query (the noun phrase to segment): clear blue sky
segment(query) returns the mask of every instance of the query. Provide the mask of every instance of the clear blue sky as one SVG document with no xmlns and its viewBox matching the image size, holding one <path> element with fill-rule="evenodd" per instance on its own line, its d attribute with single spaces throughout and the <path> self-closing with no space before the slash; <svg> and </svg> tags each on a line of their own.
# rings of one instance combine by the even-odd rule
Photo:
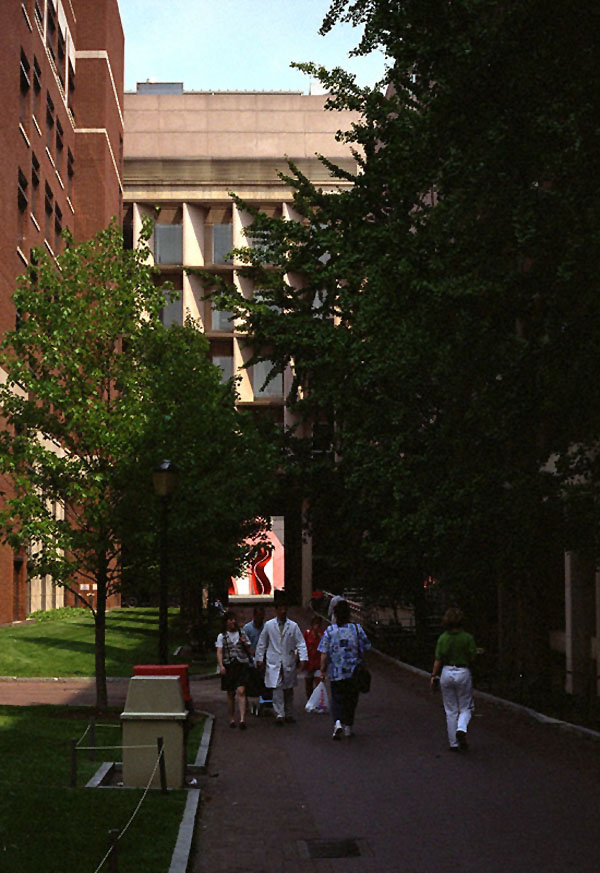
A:
<svg viewBox="0 0 600 873">
<path fill-rule="evenodd" d="M 309 90 L 308 76 L 288 67 L 292 61 L 313 61 L 329 68 L 338 66 L 355 73 L 360 84 L 373 85 L 383 73 L 383 57 L 379 54 L 363 59 L 348 59 L 348 53 L 359 41 L 360 33 L 348 25 L 338 26 L 324 38 L 317 32 L 329 6 L 329 0 L 118 0 L 125 36 L 125 90 L 135 90 L 137 81 L 183 81 L 186 90 Z"/>
</svg>

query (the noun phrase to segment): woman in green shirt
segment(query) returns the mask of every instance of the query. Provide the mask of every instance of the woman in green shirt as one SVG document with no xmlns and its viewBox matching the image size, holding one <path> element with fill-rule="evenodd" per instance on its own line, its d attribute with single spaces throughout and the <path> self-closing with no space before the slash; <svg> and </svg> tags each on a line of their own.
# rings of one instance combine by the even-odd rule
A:
<svg viewBox="0 0 600 873">
<path fill-rule="evenodd" d="M 471 667 L 477 653 L 475 642 L 473 636 L 462 629 L 463 615 L 458 608 L 450 608 L 445 613 L 443 622 L 447 630 L 438 638 L 431 678 L 432 689 L 436 689 L 438 681 L 442 694 L 442 699 L 446 715 L 448 739 L 451 751 L 467 750 L 467 730 L 474 706 L 473 701 Z"/>
</svg>

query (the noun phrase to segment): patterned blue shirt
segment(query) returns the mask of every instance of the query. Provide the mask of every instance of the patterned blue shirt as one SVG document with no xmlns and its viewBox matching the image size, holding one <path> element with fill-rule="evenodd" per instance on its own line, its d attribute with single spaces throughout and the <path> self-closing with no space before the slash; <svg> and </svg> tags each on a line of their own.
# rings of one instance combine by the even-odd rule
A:
<svg viewBox="0 0 600 873">
<path fill-rule="evenodd" d="M 327 653 L 329 658 L 328 670 L 330 680 L 335 681 L 350 678 L 356 665 L 362 660 L 362 652 L 371 648 L 371 644 L 360 624 L 351 623 L 343 626 L 332 625 L 327 628 L 318 647 L 318 651 Z"/>
</svg>

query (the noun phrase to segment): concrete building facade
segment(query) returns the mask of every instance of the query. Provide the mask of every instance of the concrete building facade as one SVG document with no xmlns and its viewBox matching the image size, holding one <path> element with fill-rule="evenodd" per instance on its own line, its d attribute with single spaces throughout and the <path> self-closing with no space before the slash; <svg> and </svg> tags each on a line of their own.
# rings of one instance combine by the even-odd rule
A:
<svg viewBox="0 0 600 873">
<path fill-rule="evenodd" d="M 0 336 L 17 325 L 12 298 L 16 278 L 29 265 L 33 247 L 45 247 L 51 255 L 59 254 L 64 246 L 61 231 L 68 227 L 77 241 L 87 239 L 122 213 L 123 86 L 124 42 L 117 0 L 6 0 L 2 7 L 2 27 L 0 31 L 0 76 L 3 86 L 3 123 L 0 130 L 0 159 L 3 169 L 3 184 L 0 202 Z M 23 619 L 29 611 L 63 605 L 66 593 L 44 580 L 27 580 L 27 554 L 14 555 L 11 549 L 0 546 L 0 623 Z M 1 482 L 2 491 L 10 489 L 10 483 Z"/>
<path fill-rule="evenodd" d="M 186 274 L 184 267 L 199 267 L 226 278 L 246 296 L 253 295 L 252 283 L 240 273 L 240 263 L 227 257 L 231 249 L 248 245 L 244 230 L 251 217 L 231 200 L 231 192 L 270 215 L 293 218 L 291 191 L 277 174 L 288 169 L 287 158 L 293 161 L 306 176 L 325 190 L 345 184 L 333 182 L 316 154 L 320 154 L 353 171 L 356 163 L 347 144 L 337 141 L 336 131 L 350 128 L 354 114 L 325 111 L 326 96 L 289 92 L 186 92 L 181 83 L 140 83 L 135 93 L 125 93 L 125 137 L 124 212 L 132 243 L 137 244 L 144 215 L 156 220 L 150 244 L 156 265 L 181 293 L 180 301 L 165 308 L 166 323 L 181 322 L 188 314 L 198 320 L 210 341 L 210 357 L 222 370 L 225 377 L 240 376 L 239 405 L 261 408 L 279 423 L 286 423 L 285 377 L 265 384 L 269 364 L 245 368 L 251 354 L 246 335 L 239 331 L 229 313 L 217 310 L 204 298 L 206 291 L 198 277 Z M 293 530 L 298 552 L 295 562 L 286 561 L 286 586 L 307 603 L 311 590 L 310 541 L 301 543 L 300 526 L 286 518 L 286 553 L 295 550 L 289 533 Z"/>
</svg>

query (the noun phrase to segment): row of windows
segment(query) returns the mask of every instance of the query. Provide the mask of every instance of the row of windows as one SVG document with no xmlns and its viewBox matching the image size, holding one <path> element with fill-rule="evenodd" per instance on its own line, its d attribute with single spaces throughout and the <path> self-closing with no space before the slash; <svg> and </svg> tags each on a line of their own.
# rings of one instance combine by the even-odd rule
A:
<svg viewBox="0 0 600 873">
<path fill-rule="evenodd" d="M 43 135 L 41 126 L 42 112 L 42 73 L 36 57 L 33 58 L 33 66 L 30 65 L 25 52 L 21 49 L 20 68 L 20 122 L 28 138 L 31 134 L 30 118 L 41 137 Z M 53 100 L 47 90 L 45 105 L 45 138 L 47 151 L 61 179 L 64 174 L 65 155 L 64 134 L 63 126 L 57 117 Z M 66 167 L 67 173 L 66 182 L 67 194 L 71 195 L 74 170 L 74 160 L 71 150 L 66 148 Z"/>
<path fill-rule="evenodd" d="M 17 200 L 19 215 L 19 247 L 23 246 L 27 231 L 27 217 L 29 216 L 38 229 L 43 230 L 38 220 L 41 196 L 40 191 L 40 165 L 35 153 L 32 153 L 32 162 L 30 180 L 21 167 L 18 171 Z M 51 187 L 46 181 L 44 185 L 44 212 L 43 229 L 45 239 L 57 254 L 61 244 L 61 235 L 63 227 L 63 216 L 61 208 L 55 200 Z"/>
<path fill-rule="evenodd" d="M 67 39 L 70 39 L 68 28 L 63 31 L 58 23 L 56 10 L 53 3 L 46 0 L 33 0 L 33 14 L 40 34 L 42 38 L 61 86 L 62 92 L 66 97 L 69 108 L 74 116 L 74 107 L 73 98 L 75 91 L 75 75 L 73 67 L 67 56 Z M 30 0 L 22 5 L 27 15 Z"/>
<path fill-rule="evenodd" d="M 20 63 L 20 90 L 21 96 L 20 123 L 27 136 L 30 130 L 30 118 L 39 134 L 43 136 L 40 124 L 44 105 L 45 109 L 45 133 L 46 151 L 55 169 L 59 184 L 64 188 L 63 176 L 66 162 L 66 192 L 69 197 L 72 193 L 74 170 L 74 159 L 71 150 L 65 147 L 63 126 L 56 114 L 53 100 L 47 90 L 45 104 L 42 104 L 42 71 L 35 54 L 31 65 L 25 52 L 21 48 Z M 44 182 L 43 211 L 41 201 L 41 170 L 40 161 L 32 148 L 31 155 L 31 168 L 19 167 L 18 174 L 17 199 L 19 215 L 19 247 L 23 246 L 27 231 L 28 215 L 38 231 L 43 231 L 46 240 L 54 252 L 59 252 L 63 225 L 62 211 L 55 198 L 49 182 Z M 36 3 L 36 16 L 40 5 Z"/>
<path fill-rule="evenodd" d="M 156 224 L 154 228 L 154 255 L 156 264 L 183 264 L 183 226 L 179 224 Z M 230 264 L 232 260 L 228 256 L 233 247 L 233 229 L 231 224 L 212 225 L 212 254 L 211 263 L 216 264 Z"/>
</svg>

